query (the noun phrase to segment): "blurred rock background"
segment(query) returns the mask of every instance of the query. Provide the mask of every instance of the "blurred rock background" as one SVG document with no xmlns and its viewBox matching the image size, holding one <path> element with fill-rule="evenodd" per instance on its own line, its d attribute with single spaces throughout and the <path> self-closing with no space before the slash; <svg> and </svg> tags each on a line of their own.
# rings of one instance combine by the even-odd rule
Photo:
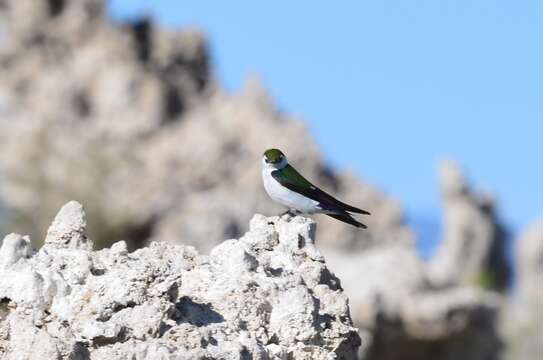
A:
<svg viewBox="0 0 543 360">
<path fill-rule="evenodd" d="M 283 211 L 264 194 L 260 178 L 260 160 L 263 150 L 271 146 L 284 149 L 295 166 L 322 187 L 371 211 L 374 215 L 365 219 L 370 230 L 360 231 L 318 215 L 318 243 L 349 296 L 352 316 L 362 335 L 362 359 L 535 359 L 543 355 L 541 338 L 543 331 L 536 313 L 543 297 L 537 286 L 542 277 L 543 227 L 538 223 L 526 232 L 517 243 L 515 290 L 511 289 L 512 270 L 505 254 L 509 233 L 500 220 L 496 201 L 491 195 L 475 192 L 455 162 L 444 162 L 440 169 L 444 230 L 438 254 L 425 264 L 415 249 L 415 236 L 405 223 L 402 205 L 362 179 L 329 167 L 302 122 L 280 111 L 257 78 L 249 79 L 241 92 L 233 94 L 225 92 L 215 77 L 205 35 L 196 30 L 166 31 L 147 18 L 127 23 L 115 23 L 108 18 L 103 0 L 0 0 L 1 31 L 0 66 L 0 197 L 5 227 L 41 239 L 58 208 L 72 198 L 84 204 L 89 218 L 89 233 L 99 248 L 123 238 L 133 250 L 153 240 L 190 244 L 205 252 L 224 239 L 241 236 L 254 212 L 270 215 Z"/>
</svg>

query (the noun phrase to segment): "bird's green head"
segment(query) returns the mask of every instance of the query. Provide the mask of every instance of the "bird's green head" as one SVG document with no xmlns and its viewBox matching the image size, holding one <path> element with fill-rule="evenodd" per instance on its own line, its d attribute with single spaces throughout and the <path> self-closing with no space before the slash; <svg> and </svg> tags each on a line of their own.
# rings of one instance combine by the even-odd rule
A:
<svg viewBox="0 0 543 360">
<path fill-rule="evenodd" d="M 279 164 L 286 160 L 286 158 L 284 154 L 278 149 L 269 149 L 264 152 L 263 159 L 265 163 L 270 164 Z"/>
</svg>

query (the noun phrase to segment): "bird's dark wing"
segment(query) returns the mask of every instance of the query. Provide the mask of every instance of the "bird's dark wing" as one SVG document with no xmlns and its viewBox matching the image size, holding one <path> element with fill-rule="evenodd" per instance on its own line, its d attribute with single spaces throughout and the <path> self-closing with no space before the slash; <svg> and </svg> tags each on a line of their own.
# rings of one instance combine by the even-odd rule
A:
<svg viewBox="0 0 543 360">
<path fill-rule="evenodd" d="M 368 227 L 366 225 L 360 222 L 359 222 L 347 213 L 343 213 L 345 214 L 325 214 L 327 215 L 341 221 L 354 226 L 360 228 L 366 229 Z"/>
<path fill-rule="evenodd" d="M 370 212 L 346 204 L 336 199 L 323 191 L 314 185 L 297 172 L 292 166 L 287 165 L 282 169 L 276 170 L 271 173 L 272 177 L 285 187 L 291 190 L 299 193 L 307 197 L 320 203 L 324 209 L 332 211 L 339 210 L 340 213 L 344 211 L 368 215 L 370 215 Z"/>
</svg>

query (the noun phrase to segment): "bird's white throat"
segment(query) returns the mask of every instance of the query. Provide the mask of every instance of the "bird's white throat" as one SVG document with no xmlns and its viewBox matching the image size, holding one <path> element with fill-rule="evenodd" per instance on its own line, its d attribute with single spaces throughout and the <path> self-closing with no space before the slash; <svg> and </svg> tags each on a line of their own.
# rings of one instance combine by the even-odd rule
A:
<svg viewBox="0 0 543 360">
<path fill-rule="evenodd" d="M 275 201 L 291 209 L 295 209 L 303 213 L 310 214 L 323 211 L 321 210 L 317 202 L 298 193 L 290 190 L 282 185 L 275 179 L 273 177 L 271 173 L 276 170 L 281 169 L 288 164 L 285 158 L 281 163 L 273 164 L 266 163 L 264 159 L 263 160 L 262 176 L 265 189 L 269 196 Z"/>
</svg>

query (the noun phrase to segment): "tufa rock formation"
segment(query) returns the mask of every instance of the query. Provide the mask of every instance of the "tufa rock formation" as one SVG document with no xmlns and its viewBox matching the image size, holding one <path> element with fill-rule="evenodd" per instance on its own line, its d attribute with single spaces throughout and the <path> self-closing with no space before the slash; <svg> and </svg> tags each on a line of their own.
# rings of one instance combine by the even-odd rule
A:
<svg viewBox="0 0 543 360">
<path fill-rule="evenodd" d="M 430 280 L 431 273 L 426 265 L 420 258 L 413 247 L 397 245 L 382 247 L 374 247 L 365 251 L 349 255 L 327 251 L 326 255 L 327 263 L 342 280 L 342 284 L 349 298 L 352 317 L 355 324 L 361 331 L 362 343 L 360 359 L 397 360 L 412 360 L 429 359 L 436 360 L 459 359 L 471 360 L 488 359 L 498 359 L 502 348 L 502 342 L 497 327 L 498 318 L 502 300 L 498 294 L 475 287 L 466 285 L 441 288 L 434 287 Z"/>
<path fill-rule="evenodd" d="M 444 216 L 444 232 L 441 244 L 436 255 L 431 261 L 431 280 L 435 286 L 448 286 L 460 284 L 476 284 L 486 288 L 505 291 L 510 283 L 511 273 L 510 266 L 505 255 L 506 249 L 507 235 L 505 229 L 497 217 L 494 200 L 489 195 L 482 195 L 473 191 L 458 166 L 451 162 L 442 162 L 440 171 Z"/>
<path fill-rule="evenodd" d="M 315 223 L 303 217 L 287 218 L 253 216 L 249 231 L 238 240 L 227 240 L 213 248 L 209 256 L 199 254 L 193 247 L 153 242 L 150 246 L 129 253 L 125 241 L 116 242 L 112 247 L 97 251 L 92 251 L 92 242 L 86 236 L 85 216 L 79 203 L 70 202 L 61 209 L 50 228 L 44 246 L 38 251 L 33 252 L 28 238 L 13 234 L 6 237 L 0 250 L 0 358 L 5 359 L 204 359 L 354 359 L 361 341 L 356 330 L 352 325 L 347 300 L 338 280 L 328 269 L 322 257 L 314 247 Z"/>
<path fill-rule="evenodd" d="M 543 305 L 543 294 L 540 290 L 539 286 L 543 283 L 543 219 L 532 225 L 522 234 L 517 242 L 516 261 L 518 265 L 517 282 L 517 291 L 519 299 L 527 304 L 538 306 Z"/>
<path fill-rule="evenodd" d="M 238 241 L 227 241 L 215 248 L 222 239 L 240 237 L 253 213 L 275 214 L 283 210 L 268 199 L 260 183 L 260 156 L 266 147 L 281 147 L 304 174 L 341 198 L 363 206 L 378 216 L 368 217 L 369 231 L 360 231 L 319 215 L 319 243 L 351 299 L 353 318 L 363 338 L 361 356 L 371 359 L 497 359 L 501 347 L 495 324 L 502 304 L 499 295 L 479 288 L 503 291 L 509 280 L 509 270 L 503 255 L 505 235 L 491 200 L 474 192 L 456 167 L 444 164 L 442 172 L 445 230 L 443 245 L 429 267 L 416 255 L 412 233 L 403 223 L 403 211 L 397 202 L 352 175 L 329 170 L 304 125 L 278 110 L 257 80 L 251 78 L 241 92 L 227 95 L 216 81 L 205 37 L 196 30 L 170 31 L 159 28 L 149 19 L 119 25 L 106 18 L 103 0 L 0 0 L 0 175 L 0 204 L 7 209 L 11 229 L 47 240 L 45 246 L 33 255 L 29 237 L 8 234 L 1 249 L 0 310 L 0 352 L 15 359 L 26 356 L 87 358 L 152 357 L 198 356 L 221 357 L 229 351 L 239 357 L 314 357 L 335 352 L 349 358 L 359 343 L 349 324 L 345 296 L 311 244 L 313 225 L 303 219 L 253 218 L 251 231 Z M 72 198 L 83 202 L 89 215 L 88 233 L 100 249 L 121 238 L 127 240 L 100 251 L 92 251 L 78 203 L 65 206 L 48 232 L 47 226 L 59 207 Z M 212 255 L 200 255 L 190 246 L 174 246 L 180 241 Z M 538 274 L 536 261 L 526 273 Z M 127 252 L 147 244 L 153 245 L 131 253 Z M 299 232 L 303 249 L 297 249 Z"/>
<path fill-rule="evenodd" d="M 262 188 L 260 176 L 261 153 L 268 147 L 281 147 L 301 171 L 339 197 L 361 204 L 380 216 L 369 219 L 370 231 L 359 232 L 325 217 L 321 217 L 321 241 L 347 250 L 362 249 L 376 243 L 412 241 L 411 232 L 404 226 L 402 211 L 396 202 L 350 175 L 333 172 L 324 164 L 313 140 L 301 123 L 279 112 L 257 81 L 251 80 L 240 94 L 225 94 L 215 80 L 210 65 L 210 56 L 204 36 L 195 30 L 169 31 L 158 28 L 149 19 L 127 24 L 115 24 L 105 16 L 103 1 L 2 0 L 0 10 L 6 35 L 0 46 L 0 171 L 0 198 L 10 218 L 10 229 L 28 232 L 40 239 L 57 208 L 72 198 L 84 203 L 89 214 L 89 229 L 99 248 L 123 237 L 131 250 L 156 239 L 174 242 L 183 239 L 203 251 L 209 251 L 219 239 L 240 236 L 248 218 L 256 212 L 277 214 L 283 209 L 269 201 Z"/>
<path fill-rule="evenodd" d="M 493 205 L 477 192 L 471 190 L 459 168 L 449 163 L 443 163 L 441 175 L 445 213 L 445 234 L 437 255 L 430 264 L 423 263 L 413 243 L 388 243 L 382 246 L 374 246 L 359 252 L 346 253 L 336 249 L 323 248 L 327 261 L 342 280 L 342 284 L 350 300 L 351 313 L 355 324 L 361 330 L 362 342 L 360 357 L 364 359 L 400 359 L 404 360 L 433 359 L 498 359 L 503 348 L 498 323 L 504 300 L 498 293 L 484 290 L 503 290 L 508 281 L 510 272 L 509 265 L 505 260 L 505 236 L 502 227 L 496 217 Z M 480 274 L 491 273 L 493 282 L 484 282 Z"/>
<path fill-rule="evenodd" d="M 541 286 L 543 279 L 543 218 L 530 226 L 522 233 L 516 243 L 515 261 L 517 265 L 515 292 L 509 300 L 504 312 L 501 317 L 501 327 L 507 342 L 506 360 L 526 360 L 543 358 L 543 318 L 541 311 L 543 304 L 543 295 L 541 291 Z"/>
</svg>

